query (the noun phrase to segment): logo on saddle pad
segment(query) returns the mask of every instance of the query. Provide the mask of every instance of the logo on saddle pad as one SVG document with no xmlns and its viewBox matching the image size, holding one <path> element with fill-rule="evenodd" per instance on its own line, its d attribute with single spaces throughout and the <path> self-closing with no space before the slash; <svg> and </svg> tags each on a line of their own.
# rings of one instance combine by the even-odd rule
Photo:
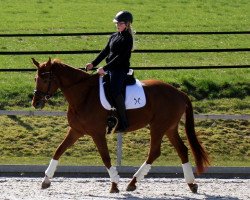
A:
<svg viewBox="0 0 250 200">
<path fill-rule="evenodd" d="M 126 94 L 125 103 L 126 109 L 135 109 L 140 108 L 146 105 L 146 99 L 144 91 L 142 84 L 139 80 L 136 79 L 136 83 L 134 85 L 130 85 L 126 86 Z M 100 100 L 103 107 L 107 110 L 111 110 L 111 106 L 108 101 L 106 97 L 104 92 L 103 81 L 103 77 L 100 77 L 99 80 L 99 86 Z"/>
</svg>

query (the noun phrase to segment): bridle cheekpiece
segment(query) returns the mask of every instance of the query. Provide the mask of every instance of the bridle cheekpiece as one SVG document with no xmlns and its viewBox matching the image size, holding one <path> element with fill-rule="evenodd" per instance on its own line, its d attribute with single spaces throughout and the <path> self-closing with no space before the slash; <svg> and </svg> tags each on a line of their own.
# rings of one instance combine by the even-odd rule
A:
<svg viewBox="0 0 250 200">
<path fill-rule="evenodd" d="M 36 96 L 40 96 L 42 101 L 43 98 L 46 102 L 47 101 L 54 95 L 52 94 L 50 94 L 51 86 L 52 81 L 54 80 L 54 76 L 52 72 L 53 71 L 48 71 L 50 72 L 45 72 L 41 73 L 41 74 L 40 78 L 44 80 L 47 80 L 41 77 L 42 76 L 48 74 L 49 74 L 48 81 L 48 86 L 46 92 L 43 92 L 38 90 L 34 90 L 34 95 Z"/>
</svg>

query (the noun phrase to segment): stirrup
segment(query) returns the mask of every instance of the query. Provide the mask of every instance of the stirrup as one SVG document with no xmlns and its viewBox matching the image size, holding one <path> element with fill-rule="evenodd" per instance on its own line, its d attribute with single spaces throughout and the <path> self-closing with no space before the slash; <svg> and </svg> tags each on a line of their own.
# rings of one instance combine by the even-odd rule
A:
<svg viewBox="0 0 250 200">
<path fill-rule="evenodd" d="M 116 129 L 118 124 L 118 120 L 114 115 L 110 115 L 109 117 L 108 115 L 107 122 L 106 133 L 109 134 L 114 133 Z"/>
</svg>

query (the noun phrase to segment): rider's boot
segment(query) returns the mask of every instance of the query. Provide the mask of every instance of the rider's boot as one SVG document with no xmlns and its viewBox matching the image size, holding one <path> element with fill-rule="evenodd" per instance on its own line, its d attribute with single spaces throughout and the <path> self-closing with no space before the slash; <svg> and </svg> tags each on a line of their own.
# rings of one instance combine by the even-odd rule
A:
<svg viewBox="0 0 250 200">
<path fill-rule="evenodd" d="M 128 121 L 126 114 L 126 109 L 124 100 L 123 95 L 118 95 L 115 99 L 115 103 L 117 112 L 119 119 L 118 128 L 115 130 L 118 132 L 122 132 L 126 131 L 126 130 L 128 127 L 129 126 Z"/>
</svg>

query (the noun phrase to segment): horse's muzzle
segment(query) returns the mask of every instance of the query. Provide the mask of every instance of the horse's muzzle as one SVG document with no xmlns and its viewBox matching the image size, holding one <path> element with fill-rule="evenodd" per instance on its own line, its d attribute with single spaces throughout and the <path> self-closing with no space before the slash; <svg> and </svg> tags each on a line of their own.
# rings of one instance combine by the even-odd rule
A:
<svg viewBox="0 0 250 200">
<path fill-rule="evenodd" d="M 32 104 L 35 109 L 43 109 L 45 105 L 45 102 L 40 100 L 41 101 L 33 101 Z"/>
</svg>

